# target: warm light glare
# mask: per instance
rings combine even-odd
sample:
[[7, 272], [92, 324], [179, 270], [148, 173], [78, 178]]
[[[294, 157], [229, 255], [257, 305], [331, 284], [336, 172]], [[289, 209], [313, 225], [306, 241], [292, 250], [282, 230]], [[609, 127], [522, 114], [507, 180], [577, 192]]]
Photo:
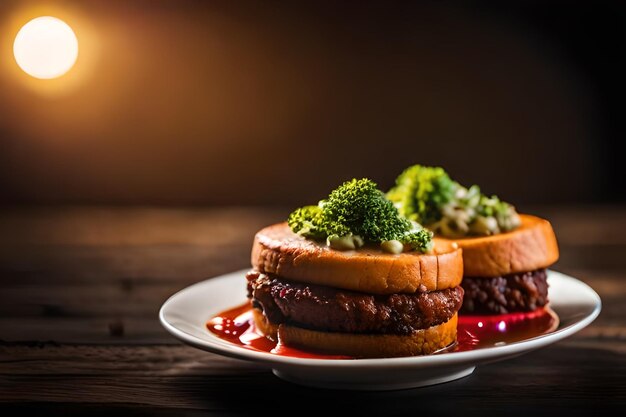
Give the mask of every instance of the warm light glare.
[[20, 68], [33, 77], [43, 79], [50, 79], [60, 77], [72, 68], [78, 56], [78, 41], [72, 29], [64, 22], [56, 17], [44, 16], [31, 20], [22, 27], [15, 38], [13, 49], [15, 58]]

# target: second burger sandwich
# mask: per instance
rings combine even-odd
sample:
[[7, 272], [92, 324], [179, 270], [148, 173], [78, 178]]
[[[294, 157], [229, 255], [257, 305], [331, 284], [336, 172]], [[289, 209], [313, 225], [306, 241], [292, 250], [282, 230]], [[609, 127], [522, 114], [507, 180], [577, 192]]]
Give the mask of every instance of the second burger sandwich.
[[419, 222], [435, 232], [436, 236], [458, 244], [463, 251], [464, 267], [464, 278], [462, 284], [465, 294], [461, 313], [490, 315], [517, 312], [531, 312], [548, 304], [547, 268], [558, 260], [559, 252], [555, 235], [549, 221], [527, 214], [518, 214], [513, 206], [493, 196], [485, 196], [476, 185], [466, 188], [451, 179], [442, 168], [415, 165], [406, 169], [396, 180], [396, 186], [387, 193], [402, 215]]
[[463, 275], [462, 252], [454, 242], [433, 239], [431, 232], [399, 215], [397, 210], [372, 181], [356, 179], [343, 184], [317, 205], [300, 208], [290, 215], [288, 222], [267, 227], [256, 234], [252, 251], [253, 270], [247, 275], [249, 296], [252, 301], [255, 323], [260, 331], [284, 345], [309, 351], [358, 357], [388, 357], [430, 354], [454, 345], [456, 339], [457, 313], [461, 306], [464, 292], [460, 285]]

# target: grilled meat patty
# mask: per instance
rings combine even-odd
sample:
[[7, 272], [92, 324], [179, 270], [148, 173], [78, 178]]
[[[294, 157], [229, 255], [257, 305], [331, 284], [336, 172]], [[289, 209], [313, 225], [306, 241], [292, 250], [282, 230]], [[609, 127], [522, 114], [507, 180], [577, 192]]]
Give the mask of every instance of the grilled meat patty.
[[548, 292], [547, 275], [545, 269], [539, 269], [534, 271], [489, 278], [479, 277], [464, 277], [461, 285], [465, 292], [461, 314], [501, 314], [534, 310], [547, 304], [548, 300]]
[[459, 287], [436, 291], [405, 294], [375, 295], [285, 280], [272, 275], [252, 271], [247, 275], [248, 283], [248, 295], [252, 300], [254, 307], [262, 309], [269, 321], [275, 324], [286, 323], [309, 329], [332, 332], [409, 335], [416, 330], [423, 329], [446, 322], [460, 309], [463, 298], [463, 289]]

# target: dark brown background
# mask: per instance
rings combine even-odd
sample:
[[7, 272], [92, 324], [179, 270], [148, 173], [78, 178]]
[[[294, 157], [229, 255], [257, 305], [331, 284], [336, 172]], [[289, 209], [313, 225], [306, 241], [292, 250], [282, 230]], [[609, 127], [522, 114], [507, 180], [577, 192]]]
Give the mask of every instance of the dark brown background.
[[[415, 163], [444, 165], [461, 182], [481, 184], [484, 190], [518, 203], [624, 202], [620, 144], [624, 137], [623, 97], [625, 90], [626, 6], [617, 2], [465, 2], [431, 1], [408, 4], [392, 2], [292, 2], [298, 5], [269, 2], [121, 1], [56, 1], [57, 14], [75, 28], [82, 48], [76, 68], [60, 80], [56, 93], [47, 93], [45, 82], [25, 81], [9, 54], [3, 54], [0, 75], [0, 189], [3, 203], [271, 204], [292, 205], [315, 201], [345, 178], [369, 176], [386, 189], [405, 166]], [[0, 4], [0, 25], [5, 49], [14, 36], [8, 23], [35, 2], [10, 0]], [[97, 48], [88, 42], [87, 34], [96, 39]]]

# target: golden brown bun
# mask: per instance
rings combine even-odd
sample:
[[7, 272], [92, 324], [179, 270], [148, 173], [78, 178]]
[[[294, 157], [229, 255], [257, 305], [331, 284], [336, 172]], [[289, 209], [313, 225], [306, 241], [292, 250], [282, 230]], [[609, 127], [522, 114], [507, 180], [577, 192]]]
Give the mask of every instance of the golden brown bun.
[[377, 249], [362, 248], [356, 251], [339, 251], [331, 249], [325, 245], [304, 238], [292, 232], [286, 222], [264, 228], [256, 234], [253, 245], [251, 259], [253, 266], [261, 272], [275, 274], [283, 278], [301, 282], [375, 294], [415, 293], [422, 284], [427, 292], [459, 286], [463, 275], [462, 254], [454, 242], [435, 238], [435, 248], [432, 254], [424, 254], [417, 252], [407, 252], [396, 255], [384, 253]]
[[456, 341], [457, 327], [457, 313], [445, 323], [425, 329], [416, 331], [409, 335], [335, 333], [310, 330], [284, 324], [278, 325], [270, 323], [261, 311], [253, 308], [253, 315], [256, 326], [263, 334], [287, 346], [313, 352], [337, 355], [344, 355], [361, 358], [391, 357], [414, 356], [431, 354], [448, 346]]
[[550, 223], [546, 220], [530, 215], [520, 214], [521, 226], [510, 232], [485, 237], [463, 238], [453, 240], [463, 249], [464, 272], [465, 276], [478, 277], [495, 277], [515, 273], [526, 272], [550, 266], [558, 260], [559, 252], [556, 238]]
[[270, 323], [270, 322], [263, 312], [257, 308], [252, 308], [252, 312], [254, 324], [261, 334], [275, 342], [278, 341], [278, 325]]

